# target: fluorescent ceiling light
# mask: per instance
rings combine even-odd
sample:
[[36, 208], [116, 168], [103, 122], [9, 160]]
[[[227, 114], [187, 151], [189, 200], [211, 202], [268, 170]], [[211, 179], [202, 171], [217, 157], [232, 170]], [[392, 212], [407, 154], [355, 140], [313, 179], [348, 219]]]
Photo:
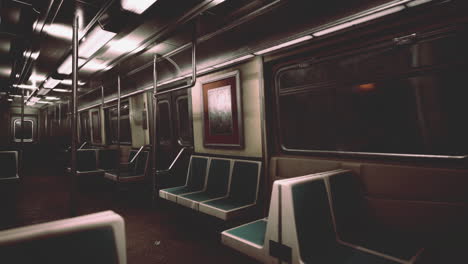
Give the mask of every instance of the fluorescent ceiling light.
[[36, 97], [31, 97], [30, 100], [30, 102], [36, 102], [40, 100], [42, 98]]
[[27, 107], [28, 106], [32, 106], [35, 105], [35, 102], [34, 102], [28, 101], [30, 102], [26, 102]]
[[399, 6], [395, 6], [391, 8], [385, 9], [385, 10], [369, 14], [361, 17], [332, 27], [313, 33], [313, 36], [319, 37], [324, 35], [344, 29], [352, 26], [370, 21], [378, 18], [398, 12], [406, 8], [402, 5]]
[[19, 95], [9, 95], [12, 97], [21, 98], [23, 96]]
[[60, 98], [59, 97], [47, 96], [44, 98], [47, 100], [60, 100]]
[[412, 1], [406, 4], [408, 7], [412, 7], [427, 3], [433, 1], [431, 0], [416, 0]]
[[273, 51], [289, 46], [302, 42], [309, 40], [313, 38], [313, 36], [309, 35], [307, 35], [302, 37], [283, 43], [269, 48], [253, 53], [256, 55], [260, 55]]
[[43, 88], [38, 91], [38, 95], [46, 95], [53, 89], [49, 89]]
[[58, 92], [67, 93], [71, 92], [71, 90], [57, 88], [52, 90], [55, 92]]
[[38, 101], [35, 103], [44, 104], [51, 104], [51, 102], [43, 101]]
[[86, 39], [79, 47], [79, 55], [82, 57], [88, 58], [90, 57], [97, 51], [112, 39], [116, 34], [117, 33], [107, 31], [102, 29], [98, 24], [91, 32], [87, 34]]
[[215, 68], [219, 68], [232, 64], [246, 60], [251, 58], [255, 56], [253, 54], [250, 54], [243, 56], [223, 63], [222, 63], [218, 65], [212, 66]]
[[20, 85], [14, 84], [13, 87], [21, 89], [26, 89], [33, 90], [37, 89], [37, 87], [33, 85], [29, 85], [21, 84]]
[[132, 37], [124, 37], [124, 38], [117, 40], [113, 40], [110, 44], [110, 51], [113, 53], [119, 53], [117, 54], [123, 53], [127, 53], [133, 51], [139, 47], [139, 41], [136, 39], [132, 39]]
[[121, 0], [121, 5], [123, 9], [137, 14], [141, 14], [158, 0], [137, 0], [139, 1], [133, 0]]
[[[61, 84], [69, 86], [73, 85], [72, 84], [72, 80], [70, 79], [65, 79], [61, 81]], [[85, 84], [85, 82], [79, 81], [78, 80], [78, 85], [80, 85], [80, 86]]]
[[14, 99], [11, 98], [7, 99], [9, 102], [13, 102], [13, 100]]
[[[72, 57], [70, 54], [65, 60], [59, 67], [57, 71], [61, 74], [63, 74], [68, 75], [72, 73]], [[79, 58], [78, 59], [78, 67], [81, 67], [86, 61], [85, 59]]]
[[107, 65], [103, 60], [101, 60], [95, 58], [85, 64], [84, 65], [80, 70], [93, 72], [95, 71], [99, 71], [104, 69], [108, 66]]
[[61, 80], [54, 79], [50, 77], [50, 78], [47, 79], [43, 86], [45, 87], [43, 88], [46, 88], [51, 89], [56, 87], [61, 81]]
[[[73, 36], [73, 28], [70, 26], [65, 24], [53, 23], [55, 24], [45, 25], [43, 30], [49, 35], [58, 38], [66, 40], [72, 40]], [[79, 31], [79, 37], [81, 40], [82, 34], [83, 36], [82, 31]]]

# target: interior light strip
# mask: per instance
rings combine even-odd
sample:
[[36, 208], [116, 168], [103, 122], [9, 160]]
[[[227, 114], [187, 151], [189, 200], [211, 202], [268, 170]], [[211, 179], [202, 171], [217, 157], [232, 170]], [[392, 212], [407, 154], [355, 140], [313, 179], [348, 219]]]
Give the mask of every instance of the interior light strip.
[[254, 55], [253, 54], [250, 54], [243, 56], [223, 63], [222, 63], [218, 65], [212, 66], [215, 68], [221, 68], [225, 66], [240, 62], [254, 57]]
[[261, 50], [254, 53], [256, 55], [260, 55], [273, 51], [289, 46], [299, 43], [309, 40], [313, 38], [313, 36], [309, 35], [307, 35], [302, 37], [289, 41], [283, 43], [272, 47]]
[[338, 31], [352, 26], [370, 21], [378, 18], [399, 12], [404, 9], [407, 8], [403, 5], [399, 5], [384, 10], [367, 15], [361, 17], [329, 28], [322, 30], [313, 33], [313, 36], [318, 37]]

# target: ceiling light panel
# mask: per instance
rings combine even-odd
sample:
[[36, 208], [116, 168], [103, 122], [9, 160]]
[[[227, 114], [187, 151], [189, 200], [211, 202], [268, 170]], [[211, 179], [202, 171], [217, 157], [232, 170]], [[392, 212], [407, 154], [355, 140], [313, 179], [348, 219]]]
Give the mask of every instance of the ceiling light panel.
[[79, 56], [82, 57], [88, 58], [90, 57], [112, 39], [116, 34], [116, 33], [104, 30], [98, 25], [86, 36], [86, 40], [79, 46]]
[[43, 86], [45, 87], [43, 88], [46, 88], [51, 89], [56, 87], [61, 81], [61, 80], [54, 79], [52, 78], [48, 78], [46, 82], [45, 82]]
[[141, 14], [157, 1], [158, 0], [137, 0], [139, 1], [133, 0], [121, 0], [121, 5], [123, 9], [137, 14]]

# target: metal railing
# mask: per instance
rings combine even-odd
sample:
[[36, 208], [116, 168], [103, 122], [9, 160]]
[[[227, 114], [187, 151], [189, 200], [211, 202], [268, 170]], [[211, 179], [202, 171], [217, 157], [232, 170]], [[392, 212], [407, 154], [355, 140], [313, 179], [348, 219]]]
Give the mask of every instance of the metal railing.
[[170, 165], [167, 169], [161, 170], [156, 170], [156, 174], [167, 173], [172, 170], [172, 169], [175, 165], [179, 159], [182, 155], [185, 150], [191, 150], [194, 148], [192, 147], [182, 147]]

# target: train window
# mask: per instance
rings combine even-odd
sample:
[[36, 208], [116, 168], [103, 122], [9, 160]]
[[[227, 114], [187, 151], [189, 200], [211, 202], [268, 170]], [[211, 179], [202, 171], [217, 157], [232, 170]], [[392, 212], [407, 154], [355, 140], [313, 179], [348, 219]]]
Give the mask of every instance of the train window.
[[163, 100], [158, 102], [158, 108], [159, 114], [158, 112], [159, 121], [158, 125], [159, 139], [160, 144], [164, 145], [169, 144], [170, 144], [172, 131], [171, 133], [171, 126], [170, 105], [168, 101], [167, 100]]
[[185, 96], [177, 98], [177, 114], [178, 138], [181, 142], [190, 144], [191, 140], [191, 134], [192, 136], [189, 117], [188, 98], [187, 96]]
[[80, 134], [81, 142], [89, 142], [91, 138], [90, 134], [89, 117], [89, 113], [88, 111], [84, 111], [80, 113]]
[[[109, 144], [118, 144], [118, 110], [117, 106], [113, 106], [106, 109], [105, 113], [106, 125], [106, 130], [107, 140]], [[120, 129], [120, 143], [125, 144], [131, 144], [131, 129], [129, 116], [129, 103], [130, 102], [126, 101], [121, 103]]]
[[100, 109], [90, 110], [91, 115], [92, 133], [92, 140], [94, 144], [98, 144], [102, 143], [101, 126]]
[[33, 120], [24, 120], [24, 130], [22, 130], [22, 126], [21, 119], [18, 119], [14, 120], [14, 141], [17, 142], [21, 142], [21, 138], [25, 142], [33, 142]]
[[459, 86], [466, 81], [464, 76], [468, 70], [468, 53], [464, 51], [455, 56], [452, 51], [444, 51], [444, 48], [460, 49], [459, 42], [466, 43], [466, 37], [450, 37], [444, 38], [435, 38], [410, 45], [401, 46], [395, 45], [369, 50], [345, 54], [320, 61], [311, 61], [282, 68], [275, 74], [280, 140], [281, 145], [284, 151], [316, 151], [382, 153], [455, 156], [468, 154], [468, 124], [462, 121], [468, 112], [468, 106], [463, 99], [468, 97], [468, 90]]

